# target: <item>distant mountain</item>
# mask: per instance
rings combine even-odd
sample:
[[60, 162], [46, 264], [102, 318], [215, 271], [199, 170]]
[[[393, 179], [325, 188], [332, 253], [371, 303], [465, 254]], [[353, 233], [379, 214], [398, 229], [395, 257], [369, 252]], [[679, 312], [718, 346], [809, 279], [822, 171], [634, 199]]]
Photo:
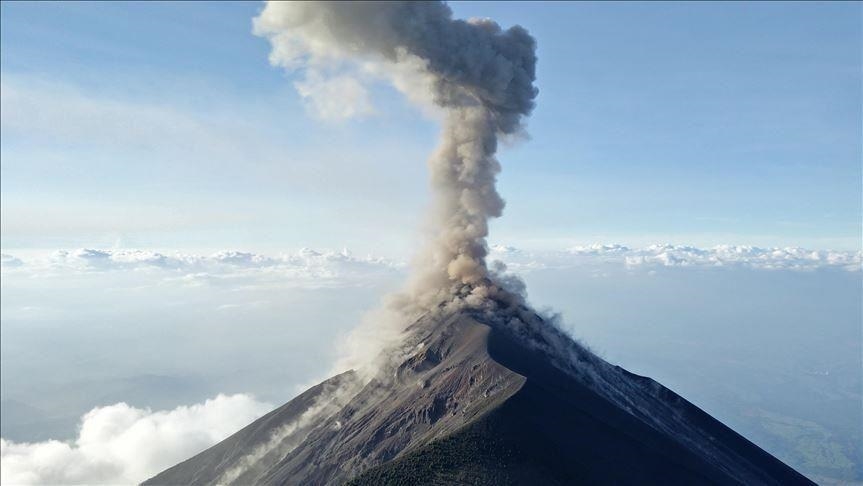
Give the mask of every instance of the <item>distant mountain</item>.
[[338, 375], [314, 387], [220, 443], [144, 482], [148, 485], [203, 484], [291, 484], [314, 485], [347, 483], [355, 485], [406, 484], [784, 484], [813, 484], [809, 480], [662, 385], [605, 362], [567, 339], [572, 352], [565, 361], [550, 351], [563, 336], [544, 323], [532, 313], [531, 325], [514, 330], [494, 313], [459, 311], [426, 315], [410, 327], [405, 344], [371, 380], [362, 380], [355, 371]]
[[21, 442], [28, 441], [48, 440], [50, 438], [61, 437], [70, 430], [74, 430], [78, 417], [74, 415], [64, 416], [54, 415], [30, 404], [12, 399], [2, 399], [0, 403], [0, 437]]

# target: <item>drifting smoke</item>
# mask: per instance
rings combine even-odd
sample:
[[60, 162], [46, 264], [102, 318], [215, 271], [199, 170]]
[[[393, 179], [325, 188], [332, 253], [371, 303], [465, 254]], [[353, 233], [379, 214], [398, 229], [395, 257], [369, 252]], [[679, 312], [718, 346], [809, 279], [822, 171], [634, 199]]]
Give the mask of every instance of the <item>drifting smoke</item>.
[[[220, 485], [235, 484], [239, 478], [243, 480], [238, 484], [254, 484], [258, 479], [255, 475], [263, 472], [298, 446], [305, 439], [312, 426], [321, 420], [326, 420], [340, 410], [360, 388], [361, 383], [357, 381], [356, 376], [353, 372], [347, 372], [321, 385], [322, 389], [319, 395], [313, 402], [296, 420], [284, 424], [273, 431], [267, 441], [258, 444], [238, 460], [234, 466], [224, 472], [216, 483]], [[341, 423], [333, 422], [331, 426], [335, 429], [341, 428]]]
[[[499, 137], [512, 135], [522, 131], [522, 118], [532, 111], [537, 90], [534, 86], [536, 56], [534, 39], [519, 25], [505, 30], [488, 19], [454, 20], [449, 6], [439, 2], [269, 2], [254, 23], [255, 34], [267, 37], [272, 44], [271, 63], [305, 73], [305, 80], [296, 84], [303, 94], [314, 93], [313, 84], [325, 85], [334, 78], [344, 83], [352, 71], [358, 79], [364, 76], [384, 76], [411, 100], [421, 105], [433, 104], [444, 116], [440, 145], [429, 160], [435, 206], [432, 242], [419, 257], [417, 271], [407, 293], [395, 300], [400, 308], [417, 313], [455, 298], [466, 303], [505, 293], [486, 264], [488, 219], [501, 216], [504, 204], [494, 185], [500, 166], [495, 157]], [[353, 82], [348, 98], [366, 101]]]

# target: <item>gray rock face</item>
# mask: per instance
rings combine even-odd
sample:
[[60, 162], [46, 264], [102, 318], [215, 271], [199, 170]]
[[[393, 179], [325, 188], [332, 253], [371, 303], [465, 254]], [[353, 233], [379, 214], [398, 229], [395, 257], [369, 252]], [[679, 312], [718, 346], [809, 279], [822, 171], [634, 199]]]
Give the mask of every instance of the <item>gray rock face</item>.
[[557, 365], [540, 346], [532, 346], [483, 314], [460, 312], [449, 315], [423, 318], [411, 327], [408, 342], [396, 359], [372, 380], [363, 384], [352, 371], [336, 376], [314, 387], [220, 443], [144, 482], [149, 485], [202, 484], [478, 484], [562, 484], [585, 483], [653, 484], [812, 484], [804, 477], [657, 382], [628, 373], [593, 356], [577, 365], [587, 370], [579, 373]]

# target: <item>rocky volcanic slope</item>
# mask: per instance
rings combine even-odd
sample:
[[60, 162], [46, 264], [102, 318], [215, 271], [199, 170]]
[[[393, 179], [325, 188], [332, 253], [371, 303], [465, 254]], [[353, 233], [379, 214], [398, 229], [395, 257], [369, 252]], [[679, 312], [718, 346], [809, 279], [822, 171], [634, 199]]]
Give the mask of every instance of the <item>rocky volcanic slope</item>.
[[340, 484], [369, 485], [390, 484], [563, 484], [586, 483], [646, 484], [813, 484], [800, 474], [660, 384], [607, 363], [585, 351], [569, 367], [560, 365], [530, 339], [518, 338], [491, 316], [463, 311], [443, 316], [425, 317], [411, 327], [409, 342], [390, 367], [365, 384], [352, 371], [332, 378], [316, 386], [218, 444], [144, 482], [148, 485], [206, 484]]

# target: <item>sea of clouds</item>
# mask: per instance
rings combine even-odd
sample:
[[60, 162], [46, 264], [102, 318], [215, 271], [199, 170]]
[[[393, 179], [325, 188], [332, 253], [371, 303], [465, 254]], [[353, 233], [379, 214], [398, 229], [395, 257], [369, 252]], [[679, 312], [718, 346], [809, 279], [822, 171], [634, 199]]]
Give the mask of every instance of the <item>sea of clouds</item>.
[[835, 268], [858, 272], [861, 267], [861, 251], [810, 250], [798, 247], [768, 248], [743, 245], [719, 245], [707, 248], [700, 248], [686, 245], [658, 244], [637, 248], [616, 244], [594, 244], [553, 251], [530, 252], [503, 245], [496, 245], [491, 248], [491, 258], [502, 261], [511, 267], [524, 271], [548, 268], [563, 268], [576, 265], [606, 263], [623, 265], [628, 268], [684, 267], [717, 268], [745, 268], [765, 270], [797, 270], [808, 271], [826, 268]]
[[321, 252], [304, 248], [295, 253], [269, 256], [239, 251], [222, 251], [207, 255], [179, 253], [166, 254], [154, 251], [80, 248], [72, 250], [61, 250], [25, 259], [2, 253], [2, 269], [11, 275], [22, 274], [51, 276], [71, 272], [128, 271], [149, 271], [154, 273], [173, 274], [190, 283], [221, 278], [244, 278], [253, 275], [264, 279], [268, 275], [277, 276], [282, 283], [317, 287], [332, 285], [339, 286], [361, 283], [363, 279], [391, 273], [403, 265], [383, 258], [371, 257], [355, 257], [347, 249], [340, 252]]
[[[0, 258], [3, 271], [12, 274], [51, 274], [67, 271], [125, 271], [158, 270], [177, 274], [191, 282], [195, 280], [245, 275], [249, 272], [277, 274], [286, 283], [317, 286], [354, 284], [366, 278], [401, 272], [408, 265], [404, 262], [373, 255], [358, 257], [346, 249], [339, 251], [320, 251], [304, 248], [294, 253], [271, 256], [234, 250], [222, 251], [206, 255], [141, 250], [80, 248], [72, 250], [60, 250], [28, 258], [3, 253]], [[628, 268], [649, 267], [737, 267], [768, 270], [800, 270], [805, 271], [829, 268], [859, 271], [863, 260], [863, 251], [810, 250], [798, 247], [767, 248], [743, 245], [721, 245], [705, 248], [684, 245], [658, 244], [637, 248], [616, 244], [594, 244], [558, 250], [527, 251], [508, 245], [493, 245], [490, 249], [490, 258], [522, 271], [589, 264], [621, 264]]]
[[[3, 399], [16, 399], [43, 408], [58, 399], [57, 382], [84, 387], [92, 391], [113, 377], [105, 369], [130, 377], [140, 368], [165, 373], [212, 374], [213, 385], [202, 389], [192, 406], [164, 398], [157, 407], [122, 399], [102, 403], [79, 400], [77, 431], [49, 440], [2, 439], [0, 456], [3, 484], [122, 484], [138, 482], [222, 440], [297, 392], [297, 387], [315, 381], [333, 355], [327, 353], [365, 310], [374, 307], [385, 288], [397, 288], [406, 277], [409, 263], [378, 256], [357, 256], [348, 251], [319, 251], [304, 249], [275, 256], [238, 251], [222, 251], [206, 254], [127, 249], [82, 249], [45, 252], [9, 251], [2, 255]], [[637, 248], [614, 244], [597, 244], [553, 250], [530, 251], [504, 245], [491, 246], [490, 259], [503, 262], [511, 272], [525, 276], [530, 290], [539, 289], [550, 271], [556, 276], [545, 288], [556, 289], [562, 277], [580, 281], [610, 269], [611, 279], [624, 275], [652, 276], [692, 270], [711, 273], [739, 270], [758, 274], [838, 272], [861, 272], [862, 252], [723, 245], [709, 248], [664, 244]], [[265, 392], [275, 387], [285, 388], [284, 395]], [[531, 283], [531, 274], [544, 275]], [[39, 404], [40, 392], [47, 397]]]

